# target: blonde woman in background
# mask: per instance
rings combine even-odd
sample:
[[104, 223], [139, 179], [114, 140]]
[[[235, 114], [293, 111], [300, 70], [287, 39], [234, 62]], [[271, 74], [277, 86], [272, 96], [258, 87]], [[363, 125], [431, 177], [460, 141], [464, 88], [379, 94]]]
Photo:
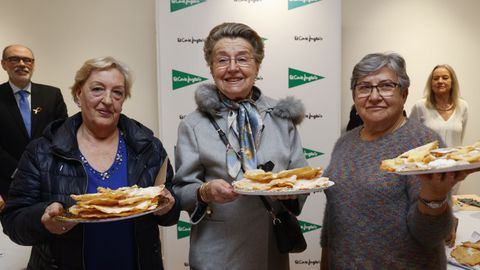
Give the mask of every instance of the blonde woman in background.
[[451, 66], [445, 64], [435, 66], [430, 75], [427, 81], [425, 89], [425, 97], [415, 103], [409, 117], [417, 120], [438, 133], [448, 147], [462, 145], [468, 117], [468, 107], [467, 102], [460, 98], [458, 80], [454, 70]]
[[[410, 114], [410, 118], [418, 120], [426, 126], [438, 133], [447, 146], [450, 147], [462, 145], [468, 117], [468, 105], [466, 101], [460, 98], [459, 89], [459, 85], [457, 77], [453, 68], [446, 64], [435, 66], [428, 78], [425, 89], [425, 97], [415, 103]], [[452, 189], [453, 194], [458, 193], [459, 184]]]

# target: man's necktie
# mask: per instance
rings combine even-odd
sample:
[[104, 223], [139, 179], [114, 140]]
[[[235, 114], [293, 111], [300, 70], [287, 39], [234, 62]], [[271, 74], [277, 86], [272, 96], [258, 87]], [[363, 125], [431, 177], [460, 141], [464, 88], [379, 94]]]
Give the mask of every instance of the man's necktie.
[[21, 90], [17, 92], [20, 97], [19, 102], [19, 106], [22, 117], [27, 131], [29, 136], [31, 136], [31, 115], [30, 106], [28, 100], [28, 98], [29, 92], [25, 90]]

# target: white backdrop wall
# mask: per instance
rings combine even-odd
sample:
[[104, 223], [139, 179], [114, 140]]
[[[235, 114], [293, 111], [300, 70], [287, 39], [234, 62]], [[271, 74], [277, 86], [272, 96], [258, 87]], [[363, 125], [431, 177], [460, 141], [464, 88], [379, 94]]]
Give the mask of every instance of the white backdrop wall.
[[[478, 51], [480, 47], [480, 17], [477, 13], [480, 9], [480, 0], [464, 0], [460, 1], [446, 0], [424, 0], [420, 1], [412, 0], [342, 0], [342, 129], [346, 127], [352, 102], [351, 94], [349, 88], [349, 81], [353, 67], [364, 55], [373, 52], [394, 51], [399, 53], [405, 58], [407, 65], [407, 71], [411, 80], [411, 84], [405, 110], [409, 113], [414, 102], [423, 96], [423, 90], [428, 76], [435, 65], [446, 63], [451, 65], [455, 70], [459, 80], [461, 96], [469, 103], [469, 117], [464, 144], [472, 143], [480, 139], [480, 127], [478, 119], [480, 115], [480, 99], [478, 77], [478, 66], [480, 62], [480, 55]], [[480, 172], [468, 177], [460, 186], [459, 193], [464, 194], [480, 193]]]
[[[340, 133], [340, 49], [341, 9], [340, 2], [335, 0], [310, 1], [274, 0], [241, 1], [235, 0], [183, 1], [173, 0], [169, 1], [157, 0], [157, 6], [159, 102], [161, 111], [160, 123], [164, 145], [172, 158], [177, 137], [176, 128], [184, 116], [195, 109], [193, 94], [200, 82], [212, 82], [209, 70], [203, 57], [203, 40], [214, 26], [226, 21], [242, 22], [247, 24], [257, 31], [265, 41], [265, 56], [256, 84], [266, 95], [276, 98], [282, 98], [289, 95], [302, 99], [306, 106], [307, 111], [305, 119], [299, 128], [308, 161], [313, 166], [326, 166], [334, 143]], [[309, 248], [301, 254], [291, 255], [291, 269], [318, 269], [320, 260], [319, 238], [325, 199], [323, 194], [310, 195], [300, 219]], [[166, 228], [164, 234], [166, 269], [188, 269], [189, 219], [184, 212], [176, 228]], [[296, 81], [301, 85], [288, 87], [296, 83], [291, 79], [296, 76], [311, 77], [311, 81]], [[298, 70], [299, 74], [295, 73], [292, 69]]]

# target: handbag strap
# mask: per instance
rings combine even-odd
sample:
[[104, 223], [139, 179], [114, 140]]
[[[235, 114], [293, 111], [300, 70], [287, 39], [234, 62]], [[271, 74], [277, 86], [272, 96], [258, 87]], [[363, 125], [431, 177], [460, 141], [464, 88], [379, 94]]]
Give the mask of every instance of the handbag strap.
[[273, 210], [271, 205], [270, 204], [264, 196], [259, 196], [265, 208], [266, 208], [270, 215], [271, 215], [273, 224], [277, 224], [282, 222], [281, 221], [280, 219], [276, 217], [276, 215]]
[[[214, 120], [212, 116], [208, 114], [207, 116], [211, 123], [214, 127], [218, 134], [220, 138], [226, 147], [227, 149], [231, 149], [234, 150], [235, 153], [238, 158], [241, 158], [239, 153], [233, 149], [233, 148], [229, 142], [227, 137], [224, 131], [219, 127], [218, 123]], [[243, 167], [242, 166], [241, 169], [243, 173], [244, 171]]]
[[217, 122], [215, 121], [211, 115], [208, 115], [208, 117], [211, 123], [214, 127], [222, 141], [228, 149], [229, 148], [231, 147], [231, 146], [226, 135], [223, 131], [219, 126]]
[[[217, 122], [215, 121], [211, 115], [207, 115], [212, 125], [213, 125], [222, 141], [227, 148], [228, 149], [232, 148], [225, 133], [224, 132], [219, 126]], [[281, 221], [277, 218], [270, 204], [264, 196], [259, 196], [263, 204], [266, 209], [270, 214], [272, 217], [273, 223], [276, 224]], [[273, 164], [270, 160], [269, 162], [271, 167], [272, 168], [273, 168]], [[240, 154], [235, 151], [236, 155], [239, 156], [239, 155]], [[244, 171], [243, 166], [242, 169], [243, 173]]]

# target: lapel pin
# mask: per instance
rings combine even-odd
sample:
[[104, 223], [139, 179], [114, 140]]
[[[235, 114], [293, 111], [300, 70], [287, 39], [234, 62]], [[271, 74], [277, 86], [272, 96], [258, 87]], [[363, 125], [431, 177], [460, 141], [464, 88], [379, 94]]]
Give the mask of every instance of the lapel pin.
[[41, 112], [42, 110], [42, 108], [40, 107], [35, 107], [37, 108], [33, 109], [33, 111], [35, 115]]

